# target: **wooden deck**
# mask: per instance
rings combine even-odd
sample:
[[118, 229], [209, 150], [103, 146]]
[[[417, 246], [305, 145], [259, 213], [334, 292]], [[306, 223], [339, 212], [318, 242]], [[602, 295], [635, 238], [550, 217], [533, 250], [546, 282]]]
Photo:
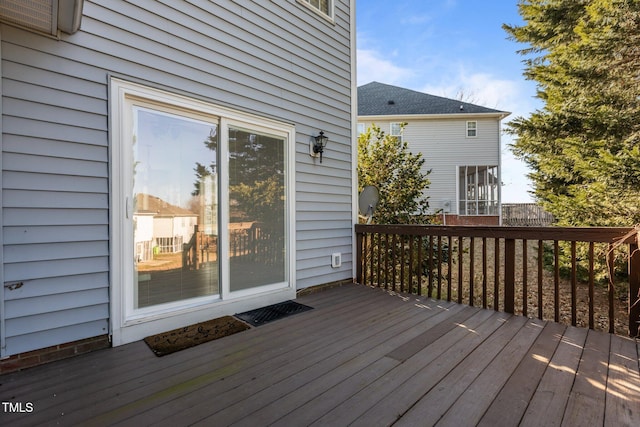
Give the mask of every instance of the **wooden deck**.
[[20, 403], [24, 413], [8, 413], [0, 408], [0, 425], [156, 425], [333, 426], [351, 425], [366, 426], [468, 426], [541, 426], [564, 425], [587, 426], [640, 426], [640, 379], [637, 341], [603, 333], [412, 296], [390, 295], [379, 289], [350, 285], [299, 297], [299, 301], [316, 309], [158, 359], [142, 342], [108, 349], [0, 377], [0, 402]]

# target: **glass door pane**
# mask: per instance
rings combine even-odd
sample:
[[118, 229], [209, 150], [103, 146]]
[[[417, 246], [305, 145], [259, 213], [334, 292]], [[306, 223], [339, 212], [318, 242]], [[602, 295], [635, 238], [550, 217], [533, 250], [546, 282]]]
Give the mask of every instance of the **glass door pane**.
[[281, 137], [265, 134], [250, 130], [230, 127], [228, 136], [229, 144], [229, 242], [230, 288], [232, 292], [286, 281], [286, 215], [285, 158], [286, 140]]
[[145, 108], [134, 107], [133, 172], [133, 207], [134, 261], [133, 305], [135, 309], [200, 297], [219, 294], [218, 253], [218, 193], [217, 172], [218, 124]]

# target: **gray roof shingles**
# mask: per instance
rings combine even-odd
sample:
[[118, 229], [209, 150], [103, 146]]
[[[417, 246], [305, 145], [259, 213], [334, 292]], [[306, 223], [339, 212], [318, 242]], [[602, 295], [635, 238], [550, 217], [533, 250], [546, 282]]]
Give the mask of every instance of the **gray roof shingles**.
[[358, 116], [422, 115], [437, 114], [498, 114], [506, 112], [456, 100], [432, 95], [416, 91], [376, 82], [372, 82], [358, 87]]

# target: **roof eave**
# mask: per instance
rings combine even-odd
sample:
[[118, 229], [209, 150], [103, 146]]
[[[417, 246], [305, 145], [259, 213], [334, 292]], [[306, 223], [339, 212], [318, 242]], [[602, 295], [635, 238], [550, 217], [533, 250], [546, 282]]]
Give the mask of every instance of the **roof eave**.
[[495, 118], [502, 120], [511, 114], [511, 112], [497, 111], [498, 112], [480, 113], [460, 113], [438, 114], [404, 114], [382, 115], [358, 115], [358, 120], [376, 121], [396, 120], [424, 120], [447, 119], [453, 119], [488, 118]]

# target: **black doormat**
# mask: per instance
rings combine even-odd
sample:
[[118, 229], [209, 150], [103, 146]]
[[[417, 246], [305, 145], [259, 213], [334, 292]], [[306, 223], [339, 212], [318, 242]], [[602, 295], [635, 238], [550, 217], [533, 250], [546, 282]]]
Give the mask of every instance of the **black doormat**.
[[226, 316], [219, 318], [177, 329], [144, 338], [145, 342], [158, 357], [163, 356], [207, 342], [237, 333], [250, 328], [247, 324], [238, 320], [231, 316]]
[[241, 313], [234, 315], [238, 318], [254, 326], [258, 326], [298, 313], [313, 309], [314, 308], [292, 301], [286, 301], [281, 303], [280, 303]]

